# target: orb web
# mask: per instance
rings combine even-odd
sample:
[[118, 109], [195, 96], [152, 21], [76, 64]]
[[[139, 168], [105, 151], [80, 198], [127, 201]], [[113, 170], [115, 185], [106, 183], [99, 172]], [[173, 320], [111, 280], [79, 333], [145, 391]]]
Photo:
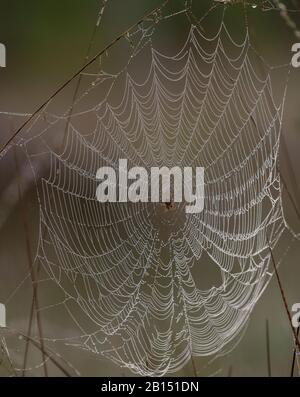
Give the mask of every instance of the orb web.
[[[277, 165], [282, 117], [282, 104], [276, 106], [272, 90], [271, 70], [253, 49], [247, 31], [242, 42], [235, 42], [223, 20], [214, 36], [206, 35], [198, 26], [192, 25], [181, 49], [171, 55], [158, 50], [153, 43], [154, 24], [141, 24], [126, 37], [132, 51], [124, 66], [115, 74], [101, 66], [83, 71], [81, 84], [84, 88], [70, 109], [60, 116], [44, 111], [34, 122], [18, 144], [25, 150], [35, 176], [40, 218], [39, 242], [34, 265], [39, 273], [39, 287], [53, 290], [40, 309], [44, 318], [54, 319], [57, 311], [65, 314], [65, 321], [72, 330], [71, 334], [63, 337], [45, 332], [43, 339], [48, 343], [60, 343], [90, 351], [142, 375], [162, 375], [180, 370], [192, 356], [209, 356], [223, 351], [240, 335], [256, 303], [270, 280], [270, 248], [276, 245], [286, 227], [282, 210], [280, 180]], [[204, 210], [198, 214], [185, 214], [184, 205], [175, 205], [170, 209], [162, 204], [146, 203], [99, 203], [96, 199], [96, 169], [108, 165], [117, 168], [119, 158], [127, 158], [129, 166], [142, 166], [148, 168], [155, 166], [202, 166], [205, 170], [205, 191]]]

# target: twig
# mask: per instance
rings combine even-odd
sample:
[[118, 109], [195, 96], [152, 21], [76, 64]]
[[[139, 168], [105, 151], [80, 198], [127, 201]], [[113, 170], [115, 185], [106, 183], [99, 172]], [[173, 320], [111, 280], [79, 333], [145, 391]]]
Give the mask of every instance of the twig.
[[[101, 18], [102, 18], [105, 6], [107, 2], [107, 0], [103, 0], [101, 5], [100, 8], [94, 28], [90, 39], [88, 45], [84, 59], [83, 67], [87, 61], [88, 61], [90, 57], [90, 53], [93, 46], [98, 29], [100, 25]], [[82, 79], [82, 74], [80, 73], [77, 81], [72, 100], [70, 109], [69, 110], [66, 121], [66, 124], [63, 136], [62, 145], [63, 147], [66, 137], [67, 133], [74, 107], [75, 102], [78, 95], [78, 94]]]
[[[94, 42], [96, 34], [100, 24], [100, 20], [103, 14], [104, 8], [107, 0], [103, 0], [97, 18], [87, 49], [85, 57], [86, 62], [89, 58], [90, 52]], [[73, 110], [74, 105], [80, 86], [82, 78], [82, 74], [80, 74], [76, 85], [72, 100], [71, 107], [68, 114], [66, 126], [63, 141], [66, 134], [69, 125]], [[34, 308], [34, 299], [32, 299], [29, 324], [28, 327], [28, 331], [27, 335], [30, 336], [32, 327]], [[25, 370], [26, 368], [29, 349], [29, 344], [30, 340], [28, 338], [27, 340], [24, 357], [23, 368], [23, 376], [25, 376]], [[41, 267], [38, 265], [37, 272], [38, 273]], [[38, 290], [38, 284], [35, 289]]]
[[267, 359], [268, 373], [268, 377], [271, 377], [271, 363], [270, 348], [270, 344], [269, 327], [269, 323], [267, 318], [266, 323], [266, 339], [267, 355]]
[[270, 252], [272, 262], [279, 288], [283, 303], [288, 317], [290, 326], [293, 334], [294, 335], [295, 343], [299, 350], [300, 350], [300, 344], [297, 333], [292, 323], [292, 319], [287, 302], [278, 271], [276, 265], [272, 249], [269, 241], [267, 235], [266, 238], [268, 243], [268, 247]]
[[[52, 99], [68, 85], [73, 80], [79, 75], [72, 99], [71, 107], [68, 114], [64, 137], [65, 137], [70, 121], [73, 111], [74, 104], [78, 94], [82, 78], [81, 72], [85, 69], [123, 37], [131, 30], [145, 19], [147, 18], [160, 9], [165, 6], [168, 0], [164, 2], [161, 6], [157, 7], [149, 13], [145, 15], [142, 19], [132, 26], [119, 36], [112, 42], [96, 55], [89, 61], [88, 61], [91, 49], [93, 45], [98, 28], [99, 28], [100, 20], [103, 14], [104, 6], [108, 0], [104, 0], [98, 14], [96, 23], [93, 30], [86, 53], [85, 58], [88, 62], [84, 64], [80, 70], [78, 71], [68, 80], [60, 87], [33, 113], [13, 135], [6, 143], [1, 150], [0, 155], [10, 143], [21, 131], [40, 111], [50, 103]], [[31, 336], [31, 331], [33, 318], [33, 314], [35, 303], [34, 296], [31, 307], [29, 326], [28, 329], [28, 335]], [[27, 361], [29, 346], [30, 339], [28, 337], [27, 341], [24, 358], [24, 366], [23, 377], [25, 374], [25, 370]], [[36, 286], [36, 292], [37, 290], [37, 284]]]
[[[33, 305], [36, 312], [36, 316], [39, 338], [42, 348], [43, 365], [44, 369], [44, 373], [47, 378], [48, 373], [47, 366], [45, 360], [44, 344], [43, 337], [42, 324], [40, 316], [38, 299], [37, 288], [37, 283], [35, 271], [33, 266], [33, 262], [31, 250], [31, 246], [29, 238], [29, 229], [28, 225], [27, 214], [23, 200], [22, 188], [21, 187], [20, 175], [19, 164], [17, 156], [16, 149], [14, 152], [15, 158], [16, 170], [18, 185], [18, 197], [21, 208], [21, 216], [23, 224], [24, 230], [26, 247], [28, 266], [30, 274], [32, 284], [33, 292]], [[26, 345], [26, 358], [28, 353], [28, 348]], [[31, 315], [33, 318], [33, 309]]]
[[38, 342], [29, 336], [22, 333], [17, 332], [19, 335], [28, 341], [39, 350], [41, 351], [44, 356], [48, 359], [59, 369], [68, 377], [72, 377], [71, 376], [67, 370], [53, 357], [53, 354], [52, 354], [45, 349], [44, 348], [41, 344], [42, 343]]
[[[296, 360], [297, 349], [298, 348], [294, 347], [293, 356], [292, 364], [291, 373], [291, 377], [295, 376], [294, 375], [294, 371]], [[297, 335], [299, 338], [299, 335], [300, 325], [297, 329]]]
[[194, 375], [196, 377], [198, 377], [197, 371], [193, 355], [192, 354], [191, 352], [191, 361], [193, 369]]
[[[4, 357], [5, 355], [7, 359], [10, 367], [11, 367], [12, 372], [14, 373], [15, 377], [17, 377], [17, 373], [10, 356], [9, 353], [6, 342], [4, 337], [3, 336], [0, 340], [1, 351], [2, 351]], [[10, 369], [4, 365], [3, 365], [4, 359], [3, 357], [3, 360], [1, 359], [0, 365], [2, 365], [9, 371], [10, 371]]]
[[286, 181], [281, 172], [278, 166], [277, 165], [277, 169], [279, 173], [280, 178], [285, 189], [287, 193], [291, 203], [298, 218], [300, 221], [300, 213], [296, 203], [289, 189], [288, 189]]
[[[27, 335], [30, 336], [31, 336], [31, 332], [33, 320], [34, 308], [35, 306], [34, 297], [33, 295], [32, 300], [30, 312], [28, 327]], [[27, 364], [28, 355], [29, 351], [29, 344], [30, 340], [28, 338], [26, 342], [24, 357], [23, 362], [23, 377], [25, 376], [25, 372]], [[36, 288], [38, 288], [37, 286]]]
[[0, 156], [7, 147], [19, 134], [34, 118], [38, 114], [64, 89], [78, 76], [89, 66], [93, 64], [97, 59], [112, 47], [121, 39], [125, 37], [130, 31], [143, 22], [153, 14], [165, 7], [169, 0], [165, 0], [161, 5], [156, 7], [146, 14], [137, 22], [132, 25], [108, 44], [105, 48], [100, 51], [94, 56], [78, 70], [57, 89], [54, 93], [37, 108], [32, 114], [12, 135], [9, 139], [5, 142], [0, 151]]

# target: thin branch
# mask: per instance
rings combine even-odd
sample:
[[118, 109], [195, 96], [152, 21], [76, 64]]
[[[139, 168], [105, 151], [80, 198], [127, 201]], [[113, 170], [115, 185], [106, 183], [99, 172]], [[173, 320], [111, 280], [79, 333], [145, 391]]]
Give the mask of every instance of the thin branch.
[[[42, 324], [39, 309], [38, 297], [37, 290], [37, 283], [35, 271], [33, 266], [33, 262], [29, 237], [30, 234], [29, 229], [27, 217], [27, 212], [25, 206], [21, 185], [19, 164], [16, 150], [14, 151], [15, 159], [18, 189], [18, 197], [21, 208], [21, 217], [23, 225], [24, 230], [26, 247], [28, 266], [30, 274], [32, 284], [33, 294], [33, 305], [35, 309], [39, 338], [42, 348], [43, 365], [44, 369], [44, 373], [47, 378], [48, 373], [47, 366], [45, 361], [44, 346], [43, 337]], [[28, 353], [26, 346], [26, 358]], [[31, 315], [33, 318], [33, 310]]]
[[44, 348], [40, 342], [38, 342], [29, 336], [19, 332], [15, 332], [18, 334], [28, 341], [39, 350], [41, 351], [44, 356], [48, 359], [60, 370], [68, 377], [71, 377], [70, 373], [53, 357], [54, 353], [52, 355], [52, 352], [48, 352], [49, 349], [44, 349]]
[[298, 336], [296, 331], [292, 323], [292, 318], [290, 313], [288, 304], [286, 298], [281, 281], [279, 275], [276, 265], [275, 259], [273, 253], [268, 237], [265, 238], [267, 238], [269, 251], [270, 251], [271, 259], [275, 273], [278, 284], [280, 291], [281, 297], [286, 311], [289, 321], [290, 326], [295, 340], [295, 343], [299, 350], [300, 350], [300, 344]]
[[94, 56], [78, 70], [68, 79], [55, 91], [51, 94], [49, 98], [42, 103], [22, 125], [14, 132], [10, 138], [9, 137], [0, 150], [0, 156], [8, 146], [19, 134], [34, 118], [38, 114], [65, 88], [78, 76], [89, 66], [93, 64], [97, 59], [112, 47], [121, 39], [125, 37], [129, 32], [143, 22], [152, 15], [164, 8], [169, 1], [170, 0], [165, 0], [161, 5], [156, 7], [146, 14], [137, 22], [132, 25], [108, 44], [105, 48], [100, 51]]
[[267, 357], [267, 361], [268, 373], [268, 377], [271, 377], [271, 363], [270, 346], [270, 342], [269, 327], [269, 323], [267, 318], [266, 323], [266, 339]]
[[[89, 59], [91, 50], [95, 41], [96, 35], [97, 34], [104, 11], [105, 6], [107, 2], [107, 0], [102, 0], [101, 3], [100, 8], [92, 34], [87, 47], [86, 54], [85, 54], [83, 66], [85, 65], [85, 64]], [[80, 73], [78, 78], [71, 103], [71, 106], [68, 113], [66, 121], [66, 124], [63, 136], [62, 145], [63, 147], [65, 141], [70, 122], [72, 114], [73, 114], [74, 105], [77, 98], [82, 79], [82, 74]]]
[[[292, 364], [291, 373], [291, 377], [295, 376], [294, 375], [294, 370], [296, 362], [297, 347], [294, 347], [293, 356]], [[299, 335], [300, 325], [297, 329], [297, 335], [299, 338]]]
[[[103, 14], [105, 5], [108, 0], [104, 0], [101, 5], [91, 37], [89, 41], [86, 53], [84, 60], [87, 61], [89, 58], [90, 52], [94, 42], [100, 23], [101, 18]], [[82, 78], [82, 74], [80, 74], [76, 85], [69, 113], [67, 117], [67, 120], [63, 141], [67, 131], [73, 111], [74, 104], [79, 90]], [[31, 336], [31, 332], [33, 320], [34, 308], [35, 305], [33, 297], [31, 306], [29, 322], [27, 335], [30, 337]], [[25, 372], [28, 358], [29, 348], [30, 339], [27, 339], [25, 350], [23, 365], [23, 376], [25, 376]], [[37, 274], [40, 269], [40, 263], [37, 268]], [[38, 285], [36, 285], [36, 290], [38, 289]]]
[[191, 353], [191, 361], [193, 369], [194, 375], [196, 377], [198, 377], [197, 371], [193, 355]]
[[[118, 41], [128, 33], [132, 29], [154, 13], [165, 6], [168, 0], [164, 2], [161, 6], [157, 7], [132, 26], [119, 36], [112, 42], [96, 55], [89, 61], [88, 61], [93, 44], [100, 24], [100, 20], [103, 14], [105, 3], [106, 5], [107, 0], [104, 0], [98, 13], [97, 20], [92, 33], [85, 56], [85, 60], [89, 62], [83, 64], [82, 68], [78, 71], [68, 80], [60, 87], [33, 113], [13, 135], [6, 143], [1, 150], [0, 155], [10, 143], [22, 130], [38, 113], [50, 103], [52, 99], [68, 85], [73, 80], [78, 76], [79, 76], [74, 92], [70, 109], [67, 118], [67, 120], [64, 137], [65, 136], [68, 128], [73, 111], [74, 104], [78, 94], [82, 78], [82, 71], [90, 65]], [[35, 302], [35, 294], [33, 297], [30, 314], [30, 317], [28, 329], [28, 335], [30, 338], [31, 332]], [[28, 357], [29, 347], [29, 342], [32, 340], [28, 337], [25, 350], [23, 370], [23, 376], [25, 376], [25, 371]], [[37, 284], [36, 286], [36, 293], [37, 291]]]
[[[30, 336], [31, 336], [31, 332], [33, 320], [34, 309], [35, 305], [34, 296], [32, 298], [30, 313], [28, 327], [27, 335]], [[30, 340], [28, 338], [26, 342], [24, 357], [23, 362], [23, 377], [25, 377], [26, 368], [27, 364], [28, 355], [29, 351], [29, 344]]]
[[298, 218], [300, 221], [300, 212], [294, 199], [287, 185], [286, 181], [281, 172], [278, 166], [277, 165], [277, 169], [279, 173], [280, 178], [285, 189], [287, 193], [291, 203]]
[[10, 373], [10, 370], [4, 363], [5, 356], [7, 359], [12, 372], [14, 373], [15, 377], [17, 377], [17, 373], [10, 356], [9, 353], [6, 342], [4, 337], [1, 337], [0, 340], [0, 344], [2, 353], [4, 357], [3, 356], [3, 361], [1, 358], [0, 365], [3, 365], [6, 370]]

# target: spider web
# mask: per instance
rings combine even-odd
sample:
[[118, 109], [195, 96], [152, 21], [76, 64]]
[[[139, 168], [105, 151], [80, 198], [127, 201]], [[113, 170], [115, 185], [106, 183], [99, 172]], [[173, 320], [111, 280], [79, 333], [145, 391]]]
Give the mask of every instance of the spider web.
[[[39, 308], [44, 318], [53, 319], [57, 313], [64, 313], [64, 320], [71, 332], [66, 338], [44, 333], [43, 340], [47, 343], [61, 343], [90, 351], [142, 375], [162, 375], [180, 370], [192, 356], [210, 356], [224, 351], [232, 345], [244, 329], [252, 310], [271, 278], [270, 247], [276, 246], [282, 234], [288, 227], [284, 219], [281, 198], [280, 177], [277, 165], [283, 105], [275, 105], [270, 69], [252, 48], [247, 30], [243, 41], [235, 42], [222, 19], [215, 35], [204, 34], [200, 26], [192, 24], [182, 49], [171, 55], [158, 50], [152, 42], [158, 23], [188, 10], [184, 9], [170, 15], [156, 14], [126, 35], [130, 54], [119, 71], [111, 73], [110, 54], [101, 57], [99, 65], [93, 65], [82, 73], [82, 91], [63, 115], [56, 115], [47, 110], [37, 117], [18, 144], [26, 153], [35, 176], [40, 217], [39, 242], [34, 265], [38, 278], [39, 290], [51, 289], [51, 299]], [[117, 168], [119, 158], [128, 158], [128, 166], [169, 166], [205, 167], [205, 208], [200, 214], [185, 214], [184, 204], [176, 205], [169, 211], [163, 204], [143, 203], [98, 203], [95, 197], [97, 168], [108, 165]], [[42, 170], [40, 164], [48, 165]]]

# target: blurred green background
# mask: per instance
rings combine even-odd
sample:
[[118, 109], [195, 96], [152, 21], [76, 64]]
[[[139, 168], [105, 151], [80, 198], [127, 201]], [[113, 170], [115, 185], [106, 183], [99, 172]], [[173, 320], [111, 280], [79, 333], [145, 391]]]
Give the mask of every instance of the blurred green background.
[[[0, 112], [32, 113], [52, 92], [82, 66], [90, 38], [94, 29], [101, 2], [94, 0], [64, 0], [60, 1], [46, 0], [22, 0], [16, 1], [0, 0], [0, 41], [7, 47], [7, 67], [0, 70]], [[292, 364], [293, 342], [291, 332], [275, 278], [273, 279], [254, 310], [248, 325], [240, 342], [232, 352], [223, 357], [217, 357], [211, 364], [209, 358], [195, 358], [177, 375], [194, 376], [196, 370], [198, 377], [216, 374], [223, 376], [267, 376], [266, 319], [269, 323], [272, 376], [289, 376]], [[24, 235], [19, 217], [19, 205], [15, 189], [8, 190], [11, 162], [1, 160], [0, 253], [0, 302], [5, 302], [13, 288], [17, 286], [25, 272], [24, 256], [25, 250]], [[270, 65], [281, 65], [289, 62], [291, 57], [291, 45], [298, 40], [278, 11], [262, 11], [258, 8], [247, 7], [247, 13], [251, 43]], [[292, 193], [299, 206], [300, 144], [300, 119], [299, 108], [300, 70], [294, 69], [290, 74], [285, 108], [283, 132], [286, 150], [281, 153], [280, 162]], [[155, 0], [109, 0], [91, 50], [91, 56], [103, 48], [122, 32], [162, 1]], [[100, 376], [129, 376], [130, 372], [94, 355], [74, 349], [62, 353], [83, 375]], [[300, 302], [300, 271], [299, 260], [300, 248], [295, 242], [279, 270], [289, 303]], [[175, 47], [184, 40], [187, 24], [174, 19], [163, 29], [162, 45]], [[243, 7], [239, 4], [227, 7], [226, 22], [237, 35], [245, 32], [245, 17]], [[34, 200], [33, 185], [27, 189], [32, 245], [36, 246], [36, 224], [37, 216], [34, 210]], [[15, 127], [25, 120], [21, 117], [11, 120], [3, 113], [0, 120], [0, 145], [11, 135], [11, 122]], [[300, 231], [300, 226], [290, 206], [288, 197], [284, 194], [285, 210], [293, 228]], [[20, 327], [25, 329], [30, 306], [30, 299], [17, 309], [20, 317]], [[211, 6], [212, 1], [194, 1], [195, 14], [200, 17]], [[11, 347], [15, 345], [16, 360], [21, 357], [24, 342], [14, 340], [12, 336], [5, 335]], [[286, 82], [281, 73], [274, 80], [275, 94], [279, 95]], [[172, 0], [170, 7], [182, 7], [184, 1]], [[300, 12], [292, 14], [294, 20], [300, 27]], [[57, 369], [51, 367], [51, 374], [62, 375]], [[0, 375], [7, 375], [6, 369], [0, 366]], [[35, 370], [29, 375], [41, 375], [41, 370]], [[291, 177], [290, 166], [294, 171], [296, 178]], [[32, 352], [33, 362], [37, 353]]]

